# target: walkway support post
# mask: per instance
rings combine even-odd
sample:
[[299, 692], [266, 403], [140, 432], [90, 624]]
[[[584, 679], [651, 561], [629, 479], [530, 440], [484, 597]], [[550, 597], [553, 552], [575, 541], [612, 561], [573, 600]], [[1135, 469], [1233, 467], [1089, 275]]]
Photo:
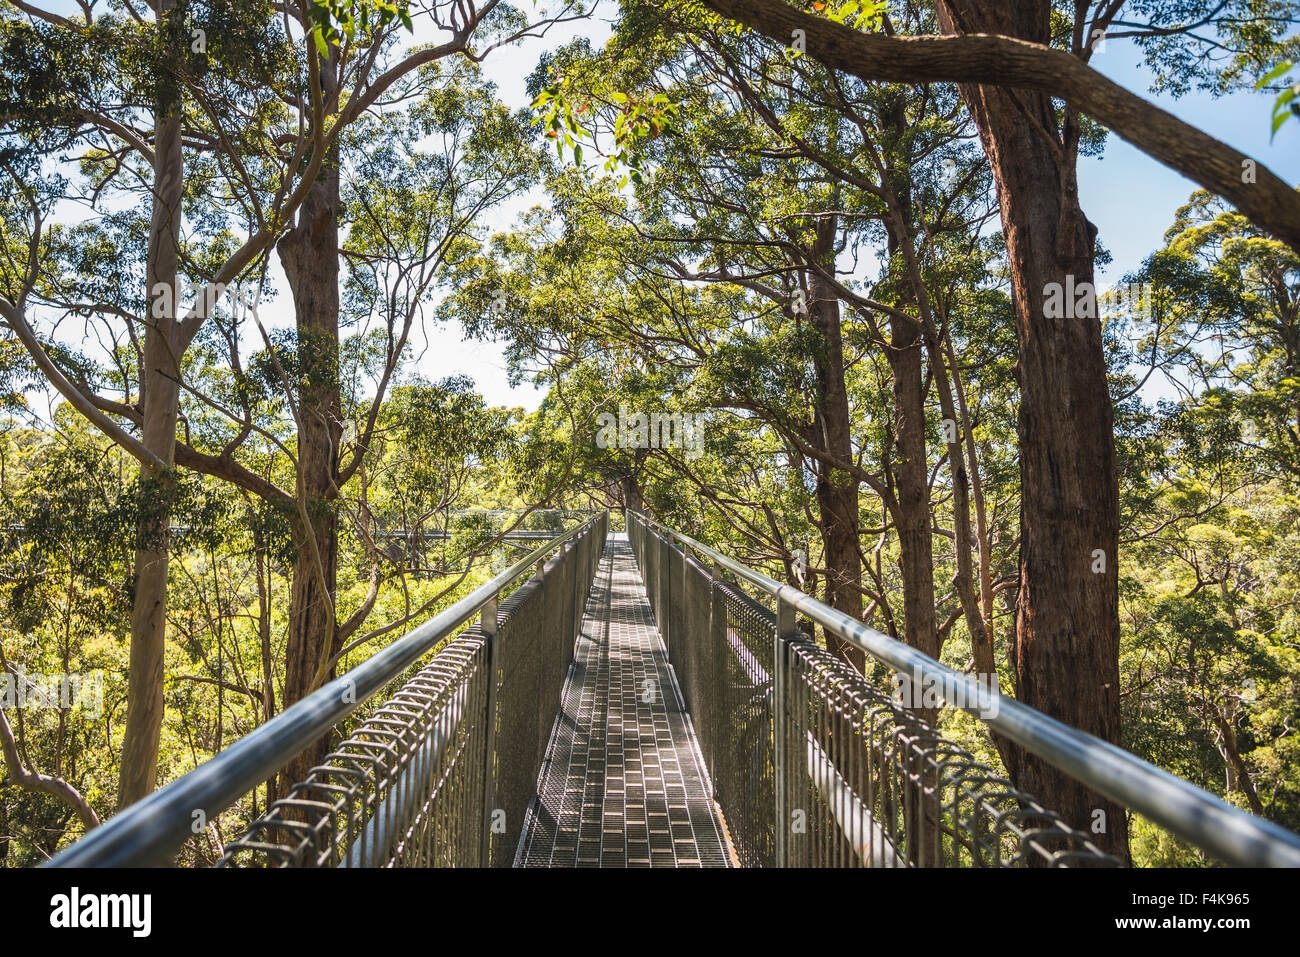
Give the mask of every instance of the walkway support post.
[[789, 642], [798, 636], [795, 607], [778, 597], [773, 646], [773, 750], [775, 826], [774, 837], [775, 867], [788, 867], [787, 839], [790, 826], [790, 816], [787, 809], [788, 791], [787, 763], [789, 759], [788, 742], [787, 688], [788, 654]]
[[484, 753], [483, 808], [481, 836], [481, 867], [492, 867], [491, 842], [496, 791], [496, 740], [499, 652], [498, 595], [483, 606], [480, 616], [480, 628], [485, 644], [485, 658], [488, 679]]
[[[722, 702], [725, 687], [727, 638], [727, 610], [721, 587], [724, 581], [724, 568], [714, 561], [711, 567], [710, 596], [710, 623], [707, 659], [710, 663], [709, 672], [711, 678], [709, 693], [715, 705], [711, 714], [717, 715], [718, 702]], [[710, 785], [715, 801], [720, 798], [718, 783], [718, 763], [723, 760], [715, 744], [716, 729], [710, 728], [700, 744], [709, 748], [708, 758], [712, 761], [708, 765]]]
[[667, 536], [660, 539], [660, 551], [658, 567], [658, 606], [655, 610], [656, 622], [665, 645], [666, 650], [670, 649], [674, 637], [670, 633], [668, 608], [672, 599], [671, 574], [671, 554], [672, 544]]

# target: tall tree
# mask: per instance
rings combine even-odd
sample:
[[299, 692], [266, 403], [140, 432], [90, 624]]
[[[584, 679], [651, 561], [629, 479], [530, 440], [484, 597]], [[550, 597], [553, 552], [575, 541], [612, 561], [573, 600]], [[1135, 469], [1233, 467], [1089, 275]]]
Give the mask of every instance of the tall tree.
[[[20, 186], [28, 208], [28, 260], [9, 275], [0, 313], [52, 385], [81, 413], [141, 463], [142, 505], [134, 575], [131, 687], [118, 800], [123, 807], [154, 789], [162, 712], [162, 659], [166, 636], [166, 592], [169, 563], [169, 497], [178, 453], [177, 432], [182, 357], [226, 288], [263, 252], [276, 235], [275, 215], [291, 215], [321, 161], [301, 163], [319, 129], [305, 134], [284, 167], [302, 176], [294, 190], [292, 172], [282, 178], [272, 204], [271, 225], [265, 217], [211, 266], [210, 280], [187, 312], [179, 304], [185, 189], [185, 105], [189, 97], [211, 111], [217, 103], [231, 103], [262, 79], [274, 56], [249, 56], [250, 49], [264, 52], [279, 41], [265, 32], [268, 6], [233, 13], [223, 2], [204, 5], [155, 0], [153, 23], [123, 23], [107, 16], [97, 22], [87, 7], [83, 25], [25, 3], [22, 9], [32, 24], [5, 19], [6, 43], [33, 46], [37, 55], [6, 76], [6, 111], [20, 119], [10, 132], [19, 155], [45, 133], [44, 123], [88, 147], [95, 165], [95, 136], [109, 140], [108, 154], [117, 158], [94, 186], [93, 196], [137, 162], [148, 167], [149, 218], [143, 275], [144, 295], [133, 299], [131, 308], [106, 312], [140, 329], [137, 393], [120, 402], [98, 395], [65, 368], [33, 329], [27, 308], [29, 299], [45, 299], [51, 287], [44, 222], [55, 197]], [[191, 16], [197, 12], [223, 22], [230, 41], [212, 51], [218, 65], [244, 61], [246, 86], [225, 85], [223, 72], [208, 76], [205, 63], [196, 62]], [[145, 118], [133, 106], [138, 93], [147, 103], [152, 135], [135, 126]], [[83, 29], [93, 45], [69, 63], [65, 51], [83, 41]], [[110, 76], [94, 58], [96, 51], [120, 68]]]
[[[799, 30], [810, 55], [868, 80], [956, 80], [977, 123], [999, 190], [1017, 317], [1021, 401], [1019, 434], [1022, 469], [1021, 570], [1016, 649], [1017, 697], [1034, 707], [1112, 742], [1119, 742], [1118, 491], [1112, 417], [1098, 316], [1087, 294], [1093, 289], [1095, 232], [1079, 205], [1076, 169], [1083, 111], [1140, 147], [1238, 204], [1258, 224], [1300, 247], [1300, 197], [1276, 176], [1222, 144], [1121, 89], [1086, 65], [1097, 39], [1111, 27], [1124, 4], [1074, 3], [1065, 51], [1054, 49], [1052, 0], [1016, 0], [995, 6], [963, 0], [938, 0], [937, 11], [946, 38], [911, 38], [866, 34], [805, 14], [778, 0], [742, 4], [724, 0], [706, 0], [706, 5], [786, 45]], [[1063, 773], [1024, 751], [1016, 753], [1011, 770], [1018, 783], [1048, 800], [1078, 826], [1103, 813], [1103, 845], [1127, 859], [1127, 829], [1122, 807], [1079, 788]], [[1061, 310], [1044, 310], [1044, 299], [1082, 289], [1085, 295]], [[1055, 109], [1053, 94], [1067, 100], [1064, 112]], [[1183, 31], [1175, 25], [1163, 31], [1169, 37]], [[1161, 8], [1157, 14], [1175, 18], [1178, 12]]]

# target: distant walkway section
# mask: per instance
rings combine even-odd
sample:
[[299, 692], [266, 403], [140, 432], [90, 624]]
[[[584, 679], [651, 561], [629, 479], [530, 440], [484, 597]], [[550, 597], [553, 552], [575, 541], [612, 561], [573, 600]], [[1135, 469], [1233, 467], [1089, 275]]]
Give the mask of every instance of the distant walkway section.
[[626, 534], [617, 533], [609, 537], [588, 605], [547, 757], [539, 777], [538, 794], [520, 842], [517, 863], [525, 867], [730, 867], [723, 826], [709, 791], [706, 774]]

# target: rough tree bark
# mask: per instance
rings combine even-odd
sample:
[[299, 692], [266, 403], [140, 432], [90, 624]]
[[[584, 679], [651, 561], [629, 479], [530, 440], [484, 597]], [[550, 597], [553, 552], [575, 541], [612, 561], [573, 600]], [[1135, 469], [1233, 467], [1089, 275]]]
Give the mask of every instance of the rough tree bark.
[[[922, 356], [922, 338], [918, 323], [899, 316], [890, 316], [890, 340], [886, 353], [893, 377], [898, 462], [895, 472], [900, 563], [903, 585], [906, 643], [937, 659], [940, 651], [935, 599], [933, 543], [925, 427], [925, 387]], [[905, 174], [888, 177], [882, 171], [882, 186], [899, 207], [899, 217], [886, 217], [887, 249], [892, 262], [910, 238], [904, 225], [911, 215], [910, 184]], [[883, 110], [882, 129], [892, 147], [906, 135], [908, 125], [903, 97], [898, 96]], [[898, 283], [899, 290], [910, 288], [909, 277], [903, 276]], [[924, 289], [916, 289], [913, 297], [924, 296]], [[897, 306], [902, 309], [908, 303], [900, 301]]]
[[896, 522], [900, 553], [899, 563], [903, 581], [905, 641], [933, 658], [939, 655], [933, 572], [934, 565], [925, 430], [924, 389], [920, 332], [915, 323], [895, 318], [890, 321], [891, 338], [887, 354], [893, 376], [898, 460], [894, 472], [897, 503]]
[[[962, 84], [962, 94], [974, 116], [996, 180], [1010, 266], [1019, 346], [1018, 377], [1021, 395], [1018, 428], [1021, 463], [1021, 550], [1016, 652], [1017, 698], [1034, 708], [1112, 743], [1120, 742], [1118, 581], [1118, 482], [1112, 411], [1099, 318], [1086, 297], [1068, 304], [1063, 316], [1049, 319], [1043, 307], [1049, 288], [1077, 289], [1094, 281], [1095, 230], [1079, 205], [1075, 171], [1076, 151], [1061, 137], [1052, 99], [1044, 93]], [[1012, 778], [1078, 827], [1105, 826], [1094, 838], [1106, 849], [1128, 860], [1127, 825], [1124, 808], [1088, 790], [1036, 756], [1015, 748], [1009, 752]], [[1050, 1], [1014, 0], [996, 5], [944, 0], [939, 13], [945, 30], [1002, 34], [1044, 44], [1050, 39]]]
[[[338, 370], [339, 258], [339, 187], [338, 150], [328, 152], [323, 168], [299, 210], [295, 227], [280, 241], [277, 248], [294, 300], [298, 346], [298, 447], [299, 495], [306, 500], [308, 520], [295, 519], [294, 538], [298, 556], [291, 583], [283, 706], [288, 707], [315, 689], [321, 665], [339, 650], [333, 609], [336, 592], [338, 543], [336, 504], [342, 418]], [[324, 758], [329, 742], [325, 737], [286, 767], [280, 789], [282, 794]], [[337, 86], [335, 55], [320, 58], [322, 95], [329, 103]]]
[[[1062, 140], [1050, 96], [1060, 96], [1161, 161], [1232, 201], [1257, 224], [1300, 248], [1300, 195], [1260, 166], [1248, 185], [1241, 174], [1247, 157], [1119, 87], [1071, 55], [1048, 47], [1050, 0], [1010, 0], [998, 4], [940, 0], [940, 18], [948, 38], [899, 38], [865, 34], [797, 10], [778, 0], [706, 0], [706, 5], [785, 44], [802, 29], [808, 55], [870, 81], [957, 81], [973, 114], [997, 182], [1016, 305], [1021, 397], [1022, 517], [1021, 588], [1017, 611], [1017, 697], [1038, 709], [1111, 742], [1119, 742], [1117, 561], [1118, 491], [1111, 408], [1098, 318], [1074, 310], [1060, 319], [1044, 318], [1044, 296], [1053, 282], [1069, 289], [1092, 283], [1094, 230], [1078, 206], [1073, 145]], [[1128, 861], [1127, 826], [1123, 808], [1085, 789], [1037, 758], [1021, 752], [1010, 769], [1019, 786], [1039, 796], [1075, 826], [1088, 828], [1105, 815], [1098, 843]]]
[[[844, 374], [844, 359], [838, 294], [817, 271], [809, 271], [809, 320], [822, 339], [814, 360], [816, 389], [813, 425], [804, 439], [811, 445], [821, 447], [842, 461], [852, 461], [852, 425]], [[862, 617], [861, 564], [858, 548], [859, 526], [859, 478], [821, 461], [816, 466], [816, 491], [825, 559], [825, 602], [859, 621]], [[826, 215], [817, 222], [815, 243], [809, 251], [809, 259], [833, 271], [838, 218]], [[835, 636], [827, 635], [828, 650], [860, 670], [864, 667], [864, 653]]]
[[644, 514], [645, 504], [642, 490], [635, 474], [629, 473], [619, 476], [617, 481], [618, 495], [623, 507]]

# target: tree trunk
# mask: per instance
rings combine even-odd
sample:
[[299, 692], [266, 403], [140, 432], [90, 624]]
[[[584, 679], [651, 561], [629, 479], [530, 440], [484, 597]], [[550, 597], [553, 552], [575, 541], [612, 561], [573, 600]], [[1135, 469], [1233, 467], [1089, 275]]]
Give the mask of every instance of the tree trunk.
[[618, 494], [623, 508], [639, 513], [644, 514], [645, 506], [643, 495], [635, 474], [627, 473], [618, 477]]
[[[294, 534], [297, 557], [290, 588], [289, 631], [287, 640], [284, 706], [288, 707], [314, 690], [321, 664], [338, 651], [334, 613], [338, 544], [336, 502], [342, 420], [338, 369], [339, 257], [338, 228], [339, 188], [338, 154], [336, 149], [328, 155], [318, 179], [299, 211], [297, 224], [277, 246], [294, 301], [298, 339], [298, 445], [299, 497], [305, 499], [309, 522], [295, 519]], [[324, 737], [287, 767], [279, 789], [282, 795], [326, 756], [329, 740]], [[332, 97], [336, 82], [333, 60], [321, 58], [321, 88], [326, 101]]]
[[[903, 584], [905, 642], [937, 660], [940, 652], [936, 610], [929, 479], [925, 429], [925, 385], [922, 356], [922, 338], [918, 322], [891, 317], [889, 342], [886, 353], [892, 372], [897, 440], [897, 464], [894, 470], [897, 528]], [[911, 182], [907, 173], [903, 169], [889, 176], [882, 171], [882, 185], [893, 198], [898, 216], [886, 218], [887, 249], [892, 263], [903, 245], [912, 243], [908, 228], [912, 214]], [[881, 125], [888, 149], [892, 152], [909, 132], [903, 95], [895, 95], [882, 111]], [[926, 294], [923, 288], [913, 288], [912, 299], [918, 303]], [[906, 277], [898, 284], [900, 289], [908, 288]], [[903, 308], [908, 302], [900, 301], [895, 304]]]
[[891, 323], [891, 339], [888, 356], [893, 375], [898, 459], [895, 469], [897, 508], [896, 520], [903, 582], [905, 641], [911, 646], [934, 658], [939, 656], [933, 572], [934, 568], [924, 414], [924, 388], [920, 334], [915, 322], [893, 319]]
[[[126, 723], [119, 774], [118, 803], [119, 810], [148, 795], [155, 788], [164, 703], [163, 693], [170, 527], [170, 499], [175, 480], [169, 468], [174, 463], [179, 402], [179, 357], [181, 350], [176, 301], [184, 170], [179, 92], [165, 75], [159, 81], [155, 106], [154, 191], [146, 280], [150, 317], [145, 336], [141, 389], [143, 410], [142, 444], [169, 466], [168, 472], [141, 466], [140, 510], [135, 553]], [[163, 40], [169, 50], [175, 50], [176, 30], [167, 16], [175, 0], [161, 0], [158, 4]]]
[[1238, 747], [1235, 722], [1236, 712], [1236, 702], [1229, 700], [1228, 714], [1224, 715], [1214, 703], [1210, 703], [1208, 709], [1210, 716], [1220, 735], [1220, 750], [1226, 761], [1226, 790], [1229, 794], [1236, 789], [1244, 796], [1251, 811], [1255, 815], [1262, 816], [1266, 813], [1252, 779]]
[[[1051, 98], [1039, 92], [964, 84], [962, 94], [974, 116], [996, 180], [1010, 266], [1019, 345], [1018, 376], [1021, 395], [1018, 426], [1021, 462], [1021, 583], [1017, 612], [1016, 672], [1019, 701], [1111, 743], [1120, 743], [1117, 566], [1118, 540], [1118, 485], [1111, 402], [1095, 300], [1067, 301], [1060, 317], [1049, 317], [1043, 306], [1050, 289], [1068, 291], [1092, 286], [1095, 230], [1079, 208], [1075, 175], [1075, 148], [1061, 137]], [[1016, 750], [1010, 771], [1017, 785], [1063, 815], [1068, 823], [1092, 832], [1098, 845], [1128, 861], [1127, 827], [1124, 809], [1030, 754]], [[944, 0], [939, 15], [947, 32], [1000, 34], [1043, 44], [1050, 40], [1049, 0], [1010, 0], [997, 4]]]
[[[858, 549], [859, 523], [859, 479], [821, 462], [817, 468], [816, 496], [819, 508], [826, 571], [825, 603], [859, 621], [862, 617], [861, 564]], [[814, 363], [817, 383], [814, 424], [808, 440], [844, 461], [852, 461], [852, 422], [845, 383], [839, 300], [834, 290], [818, 273], [809, 271], [810, 321], [823, 339]], [[818, 221], [815, 245], [811, 251], [812, 258], [826, 269], [834, 270], [834, 249], [838, 226], [836, 217], [828, 216]], [[833, 635], [827, 635], [827, 649], [860, 670], [864, 667], [865, 654]]]
[[993, 644], [994, 599], [993, 589], [991, 540], [987, 521], [977, 447], [973, 430], [973, 419], [968, 407], [961, 375], [950, 337], [943, 342], [961, 421], [959, 424], [965, 444], [969, 463], [969, 475], [971, 486], [971, 498], [974, 504], [976, 520], [976, 538], [979, 562], [978, 575], [981, 613], [990, 648]]
[[[271, 647], [271, 624], [270, 619], [271, 597], [271, 581], [264, 541], [259, 534], [254, 541], [255, 569], [258, 598], [258, 629], [261, 658], [262, 684], [262, 721], [269, 721], [275, 714], [274, 668]], [[274, 775], [267, 779], [266, 807], [276, 802], [278, 796], [277, 779]]]

